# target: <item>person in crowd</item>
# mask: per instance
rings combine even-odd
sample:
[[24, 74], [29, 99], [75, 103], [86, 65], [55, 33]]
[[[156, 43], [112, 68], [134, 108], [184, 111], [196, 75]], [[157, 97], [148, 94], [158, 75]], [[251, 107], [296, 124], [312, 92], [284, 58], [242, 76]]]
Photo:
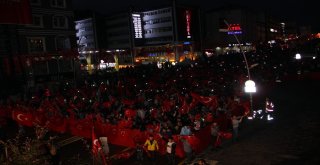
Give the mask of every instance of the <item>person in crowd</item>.
[[265, 111], [266, 116], [267, 114], [267, 120], [273, 120], [274, 106], [273, 102], [267, 97], [266, 100]]
[[187, 139], [186, 139], [182, 137], [180, 137], [180, 139], [183, 145], [183, 149], [185, 153], [186, 159], [186, 163], [190, 163], [192, 159], [192, 155], [193, 153], [192, 148], [190, 144]]
[[166, 153], [168, 161], [168, 165], [175, 165], [175, 156], [176, 150], [175, 152], [176, 148], [176, 143], [174, 141], [172, 136], [171, 135], [168, 139], [167, 145], [166, 148]]
[[50, 140], [47, 144], [49, 151], [49, 152], [51, 156], [51, 161], [52, 165], [60, 165], [61, 161], [60, 158], [60, 154], [58, 153], [58, 149], [56, 145], [54, 144], [52, 140]]
[[210, 165], [205, 161], [206, 160], [202, 158], [198, 160], [197, 165]]
[[143, 151], [143, 145], [139, 143], [137, 143], [136, 148], [136, 159], [140, 165], [141, 163], [142, 165], [143, 157], [143, 153], [144, 149]]
[[232, 117], [232, 128], [233, 132], [232, 137], [232, 141], [235, 142], [238, 140], [238, 134], [239, 124], [242, 122], [243, 116], [241, 117], [240, 118], [234, 115]]
[[213, 151], [215, 148], [219, 148], [220, 146], [221, 145], [219, 140], [221, 140], [217, 138], [219, 138], [219, 127], [217, 123], [218, 122], [214, 122], [211, 126], [211, 134], [213, 142], [213, 149], [212, 147]]
[[146, 151], [153, 165], [154, 164], [156, 163], [156, 154], [159, 149], [158, 143], [154, 138], [152, 134], [150, 134], [148, 139], [146, 141], [144, 145], [145, 148], [146, 146]]
[[190, 127], [191, 126], [186, 125], [182, 127], [181, 130], [180, 135], [187, 135], [188, 136], [192, 134]]

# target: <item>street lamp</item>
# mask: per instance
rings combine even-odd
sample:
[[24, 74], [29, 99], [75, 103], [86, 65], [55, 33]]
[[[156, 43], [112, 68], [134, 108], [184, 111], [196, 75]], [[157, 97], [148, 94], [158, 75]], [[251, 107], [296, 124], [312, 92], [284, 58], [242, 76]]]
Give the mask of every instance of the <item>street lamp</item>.
[[299, 53], [298, 53], [295, 55], [295, 59], [298, 60], [302, 59], [301, 58], [301, 54]]
[[[252, 101], [253, 103], [252, 98], [252, 93], [255, 93], [256, 91], [256, 89], [255, 82], [252, 80], [251, 79], [249, 67], [246, 56], [244, 52], [243, 50], [242, 52], [242, 48], [239, 40], [236, 34], [234, 33], [232, 33], [236, 40], [239, 46], [240, 50], [241, 53], [244, 59], [246, 67], [248, 78], [248, 79], [245, 83], [245, 88], [244, 88], [246, 93], [249, 93], [250, 99], [250, 114], [252, 114], [252, 108], [253, 110], [252, 104], [253, 106]], [[229, 24], [225, 19], [224, 22], [227, 26], [229, 30], [230, 29], [230, 25]]]

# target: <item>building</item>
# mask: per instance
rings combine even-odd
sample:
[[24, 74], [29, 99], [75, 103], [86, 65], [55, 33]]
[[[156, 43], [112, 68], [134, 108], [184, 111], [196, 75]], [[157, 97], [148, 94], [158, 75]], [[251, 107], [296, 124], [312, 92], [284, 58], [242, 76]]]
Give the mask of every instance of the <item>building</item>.
[[32, 24], [24, 26], [17, 28], [17, 33], [19, 40], [20, 45], [19, 49], [21, 54], [43, 53], [44, 52], [50, 53], [54, 53], [58, 51], [67, 50], [75, 47], [75, 33], [73, 27], [73, 14], [71, 0], [31, 0], [31, 4]]
[[119, 61], [135, 63], [142, 64], [140, 63], [161, 62], [169, 61], [174, 62], [181, 61], [186, 58], [194, 59], [199, 53], [201, 40], [199, 18], [199, 9], [197, 8], [178, 5], [174, 2], [173, 5], [161, 8], [157, 8], [152, 10], [136, 11], [132, 8], [127, 12], [117, 13], [106, 18], [106, 28], [107, 34], [106, 36], [108, 43], [107, 49], [119, 55]]
[[172, 6], [141, 12], [133, 12], [132, 15], [133, 29], [135, 62], [141, 63], [146, 62], [166, 62], [164, 61], [177, 62], [181, 61], [187, 58], [192, 59], [196, 58], [201, 50], [200, 51], [201, 36], [199, 16], [200, 17], [198, 8], [178, 5], [174, 2]]
[[206, 50], [210, 50], [219, 54], [229, 52], [240, 52], [239, 45], [234, 36], [235, 34], [239, 40], [243, 50], [247, 51], [254, 50], [254, 45], [258, 43], [266, 41], [267, 39], [266, 15], [264, 13], [251, 10], [246, 8], [235, 6], [229, 6], [207, 11], [205, 14], [205, 22], [204, 29], [205, 33], [204, 42], [204, 47]]
[[77, 41], [79, 56], [81, 62], [83, 67], [82, 69], [88, 70], [95, 69], [100, 64], [101, 55], [105, 53], [107, 43], [105, 29], [105, 25], [104, 16], [96, 12], [90, 11], [76, 11], [75, 16], [77, 21], [75, 21], [75, 26]]
[[131, 19], [131, 8], [130, 10], [122, 12], [114, 13], [106, 17], [105, 20], [106, 31], [107, 49], [106, 53], [104, 57], [106, 60], [103, 61], [113, 62], [112, 58], [117, 58], [118, 62], [119, 62], [120, 66], [124, 66], [132, 65], [133, 63], [133, 40], [131, 26], [132, 28]]
[[0, 40], [1, 53], [11, 61], [11, 68], [16, 75], [17, 71], [14, 69], [20, 66], [23, 72], [26, 72], [35, 76], [40, 75], [55, 75], [64, 72], [72, 72], [73, 66], [71, 60], [62, 60], [62, 54], [69, 55], [71, 54], [61, 53], [66, 52], [76, 47], [76, 41], [74, 27], [72, 4], [72, 0], [30, 0], [32, 23], [23, 25], [19, 24], [12, 24], [0, 25], [0, 35], [2, 36]]

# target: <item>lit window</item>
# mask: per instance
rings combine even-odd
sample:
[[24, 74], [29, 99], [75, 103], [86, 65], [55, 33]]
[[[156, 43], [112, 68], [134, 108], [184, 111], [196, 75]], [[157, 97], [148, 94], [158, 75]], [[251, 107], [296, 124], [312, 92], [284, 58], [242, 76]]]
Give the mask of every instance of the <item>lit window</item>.
[[66, 8], [66, 5], [65, 0], [51, 0], [51, 6], [53, 7], [62, 8]]
[[68, 26], [68, 22], [66, 17], [64, 16], [54, 16], [53, 19], [53, 27], [56, 28], [67, 28]]
[[27, 38], [28, 45], [28, 49], [30, 53], [43, 52], [45, 51], [45, 39], [42, 37], [30, 37], [32, 38]]

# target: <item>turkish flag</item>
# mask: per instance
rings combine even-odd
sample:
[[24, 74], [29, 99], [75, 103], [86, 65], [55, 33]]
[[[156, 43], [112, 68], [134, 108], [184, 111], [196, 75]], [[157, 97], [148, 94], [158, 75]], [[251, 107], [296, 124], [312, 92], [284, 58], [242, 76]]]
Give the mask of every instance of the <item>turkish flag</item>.
[[19, 111], [13, 111], [12, 114], [12, 119], [16, 121], [20, 124], [25, 126], [29, 126], [29, 127], [33, 126], [33, 115], [30, 113], [26, 113]]
[[0, 0], [0, 24], [32, 24], [31, 13], [29, 0]]
[[103, 165], [106, 165], [106, 161], [105, 156], [102, 150], [102, 146], [101, 143], [97, 137], [95, 133], [94, 127], [92, 127], [92, 151], [93, 155], [97, 158], [99, 157], [99, 153], [100, 154], [102, 162], [103, 162]]
[[101, 144], [100, 143], [100, 142], [96, 136], [94, 129], [94, 126], [92, 129], [92, 152], [94, 156], [97, 156], [99, 152], [102, 148]]
[[183, 103], [184, 104], [180, 107], [179, 111], [181, 114], [185, 114], [189, 112], [190, 109], [185, 99]]
[[191, 93], [191, 96], [195, 99], [202, 103], [204, 105], [208, 107], [214, 107], [212, 108], [216, 109], [218, 105], [218, 100], [217, 96], [201, 96], [195, 93]]
[[50, 130], [60, 133], [65, 133], [67, 129], [67, 120], [61, 116], [52, 116], [52, 117], [48, 119], [49, 123], [48, 127], [49, 127]]
[[79, 136], [87, 138], [90, 138], [91, 136], [91, 129], [93, 125], [93, 122], [91, 121], [85, 120], [87, 119], [76, 120], [71, 118], [70, 120], [69, 118], [69, 127], [72, 135]]

